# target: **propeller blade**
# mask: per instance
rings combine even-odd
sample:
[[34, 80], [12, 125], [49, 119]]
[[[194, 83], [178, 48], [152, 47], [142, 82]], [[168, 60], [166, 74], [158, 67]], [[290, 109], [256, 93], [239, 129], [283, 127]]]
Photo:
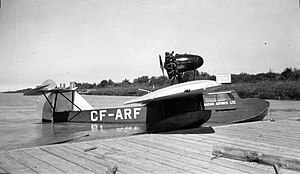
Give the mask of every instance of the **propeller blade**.
[[165, 76], [164, 73], [164, 69], [162, 60], [160, 55], [159, 54], [160, 67], [162, 71], [163, 75], [164, 76]]

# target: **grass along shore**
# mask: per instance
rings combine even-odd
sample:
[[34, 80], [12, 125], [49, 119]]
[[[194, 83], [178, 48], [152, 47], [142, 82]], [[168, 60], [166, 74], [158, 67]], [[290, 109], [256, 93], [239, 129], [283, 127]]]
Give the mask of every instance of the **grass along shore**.
[[226, 85], [223, 85], [221, 89], [226, 90], [236, 90], [242, 99], [243, 98], [257, 98], [266, 99], [287, 100], [300, 100], [300, 81], [259, 81], [261, 82], [251, 83], [242, 83]]

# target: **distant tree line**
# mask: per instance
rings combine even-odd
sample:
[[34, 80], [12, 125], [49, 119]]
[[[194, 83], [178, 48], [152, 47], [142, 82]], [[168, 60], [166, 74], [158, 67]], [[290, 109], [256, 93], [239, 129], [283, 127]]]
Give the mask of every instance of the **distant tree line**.
[[[245, 73], [235, 74], [231, 74], [232, 84], [239, 83], [255, 83], [261, 81], [296, 81], [300, 80], [300, 70], [296, 68], [287, 67], [289, 68], [285, 68], [283, 72], [279, 73], [272, 72], [270, 69], [267, 73], [251, 74]], [[171, 81], [165, 76], [153, 77], [149, 78], [148, 76], [142, 76], [135, 79], [131, 82], [127, 79], [125, 79], [121, 82], [117, 83], [112, 81], [111, 79], [107, 80], [101, 80], [99, 84], [93, 83], [94, 84], [86, 83], [75, 83], [79, 89], [93, 89], [109, 87], [116, 87], [132, 85], [140, 85], [153, 87], [164, 87], [170, 85]], [[191, 81], [195, 79], [198, 80], [216, 80], [216, 75], [211, 75], [206, 72], [192, 71], [189, 71], [183, 74], [183, 81]]]
[[165, 76], [155, 77], [154, 76], [150, 78], [147, 76], [144, 76], [140, 77], [136, 78], [138, 79], [134, 79], [132, 83], [127, 79], [122, 80], [122, 82], [113, 82], [111, 79], [107, 80], [103, 80], [99, 83], [98, 84], [94, 83], [93, 84], [87, 83], [76, 83], [76, 86], [80, 89], [95, 89], [99, 88], [116, 87], [120, 87], [124, 86], [127, 87], [130, 85], [143, 85], [154, 86], [152, 85], [159, 86], [166, 86], [170, 84], [170, 80], [166, 77]]
[[[300, 70], [296, 68], [289, 67], [284, 69], [281, 73], [275, 73], [270, 70], [266, 73], [250, 74], [246, 73], [234, 74], [231, 75], [232, 83], [228, 84], [222, 85], [221, 90], [236, 90], [242, 98], [251, 97], [269, 99], [291, 99], [300, 100]], [[107, 80], [103, 80], [98, 83], [92, 83], [94, 84], [86, 83], [78, 83], [76, 84], [80, 91], [85, 92], [91, 95], [132, 95], [139, 96], [145, 94], [145, 92], [137, 89], [143, 89], [153, 91], [170, 85], [171, 81], [168, 77], [164, 76], [154, 77], [155, 76], [149, 77], [145, 75], [134, 79], [131, 83], [127, 78], [120, 82], [113, 82], [111, 79]], [[216, 76], [208, 74], [207, 72], [191, 71], [184, 73], [182, 81], [203, 80], [216, 80]]]
[[[287, 67], [280, 73], [275, 73], [270, 70], [266, 73], [250, 74], [246, 73], [234, 74], [231, 75], [232, 84], [223, 84], [220, 90], [233, 90], [237, 91], [239, 95], [243, 98], [253, 97], [257, 98], [270, 99], [277, 99], [300, 100], [300, 70], [296, 68]], [[149, 77], [144, 75], [135, 79], [131, 82], [127, 79], [125, 79], [120, 82], [115, 82], [110, 79], [108, 80], [103, 80], [98, 83], [75, 83], [81, 93], [84, 93], [92, 95], [132, 95], [139, 96], [145, 94], [145, 90], [138, 90], [143, 89], [153, 91], [170, 85], [171, 81], [168, 77], [164, 76], [154, 77], [155, 76]], [[216, 76], [206, 73], [208, 72], [190, 71], [183, 74], [183, 81], [202, 80], [216, 80]], [[14, 91], [9, 91], [6, 93], [22, 93], [26, 92], [32, 88], [27, 88], [29, 89], [25, 89]]]
[[253, 83], [261, 81], [296, 81], [300, 80], [300, 70], [296, 68], [294, 68], [288, 67], [290, 68], [285, 68], [283, 72], [279, 73], [275, 73], [270, 70], [269, 72], [265, 73], [261, 73], [253, 75], [254, 74], [241, 73], [237, 75], [233, 74], [232, 77], [232, 83], [237, 83], [248, 82]]

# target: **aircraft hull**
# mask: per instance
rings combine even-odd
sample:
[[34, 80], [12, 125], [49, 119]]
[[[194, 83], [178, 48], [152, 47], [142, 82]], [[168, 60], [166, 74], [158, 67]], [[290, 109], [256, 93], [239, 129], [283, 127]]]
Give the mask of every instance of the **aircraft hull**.
[[261, 99], [252, 98], [246, 99], [242, 99], [241, 99], [235, 92], [231, 93], [234, 98], [232, 100], [220, 102], [216, 102], [212, 104], [207, 104], [206, 109], [211, 110], [212, 110], [212, 114], [210, 119], [204, 124], [206, 125], [220, 125], [224, 124], [241, 123], [245, 122], [262, 121], [268, 114], [270, 104], [266, 101]]
[[62, 88], [44, 89], [44, 86], [33, 90], [28, 95], [44, 95], [45, 101], [40, 102], [39, 112], [42, 116], [42, 121], [55, 122], [67, 122], [90, 123], [98, 123], [96, 124], [106, 123], [119, 125], [120, 124], [126, 124], [130, 125], [135, 124], [142, 124], [146, 125], [146, 131], [151, 132], [157, 132], [185, 128], [193, 126], [200, 126], [209, 119], [211, 115], [211, 111], [204, 110], [203, 93], [221, 86], [217, 82], [205, 80], [207, 81], [198, 81], [188, 82], [161, 89], [126, 103], [126, 104], [141, 103], [145, 105], [132, 106], [132, 105], [115, 108], [97, 109], [93, 107], [81, 96], [76, 92], [76, 88], [71, 87], [69, 88]]
[[98, 109], [79, 111], [73, 111], [59, 112], [53, 113], [52, 120], [43, 119], [43, 121], [64, 122], [96, 123], [99, 124], [99, 123], [120, 124], [126, 124], [130, 125], [135, 124], [144, 125], [145, 131], [148, 132], [157, 132], [173, 130], [186, 128], [197, 127], [203, 124], [209, 119], [211, 115], [211, 111], [207, 110], [202, 111], [199, 107], [199, 101], [198, 97], [188, 97], [180, 99], [174, 99], [155, 102], [149, 105], [145, 106], [134, 106], [118, 108]]
[[[123, 116], [123, 120], [117, 120], [111, 117], [107, 119], [103, 118], [100, 122], [99, 117], [96, 121], [97, 116], [90, 114], [93, 112], [99, 112], [99, 110], [92, 110], [90, 111], [81, 111], [83, 112], [78, 111], [62, 112], [54, 114], [53, 118], [53, 122], [69, 122], [90, 123], [94, 123], [101, 124], [99, 123], [108, 124], [114, 124], [118, 125], [118, 124], [123, 126], [127, 124], [130, 125], [141, 125], [145, 128], [145, 132], [157, 132], [173, 130], [186, 128], [197, 127], [203, 124], [209, 119], [211, 115], [211, 111], [197, 111], [180, 114], [169, 117], [158, 121], [156, 120], [151, 120], [151, 116], [146, 113], [141, 114], [138, 119], [128, 118], [127, 116], [126, 120]], [[51, 121], [45, 119], [42, 121]], [[147, 116], [149, 117], [147, 120]]]

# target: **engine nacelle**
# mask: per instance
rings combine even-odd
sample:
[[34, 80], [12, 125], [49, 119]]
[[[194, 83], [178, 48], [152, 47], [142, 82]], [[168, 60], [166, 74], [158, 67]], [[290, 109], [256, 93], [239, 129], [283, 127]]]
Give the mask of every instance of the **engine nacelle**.
[[177, 63], [177, 68], [179, 72], [183, 72], [193, 70], [195, 70], [203, 65], [204, 62], [202, 57], [197, 55], [185, 54], [177, 54], [173, 57], [175, 57], [176, 65]]

